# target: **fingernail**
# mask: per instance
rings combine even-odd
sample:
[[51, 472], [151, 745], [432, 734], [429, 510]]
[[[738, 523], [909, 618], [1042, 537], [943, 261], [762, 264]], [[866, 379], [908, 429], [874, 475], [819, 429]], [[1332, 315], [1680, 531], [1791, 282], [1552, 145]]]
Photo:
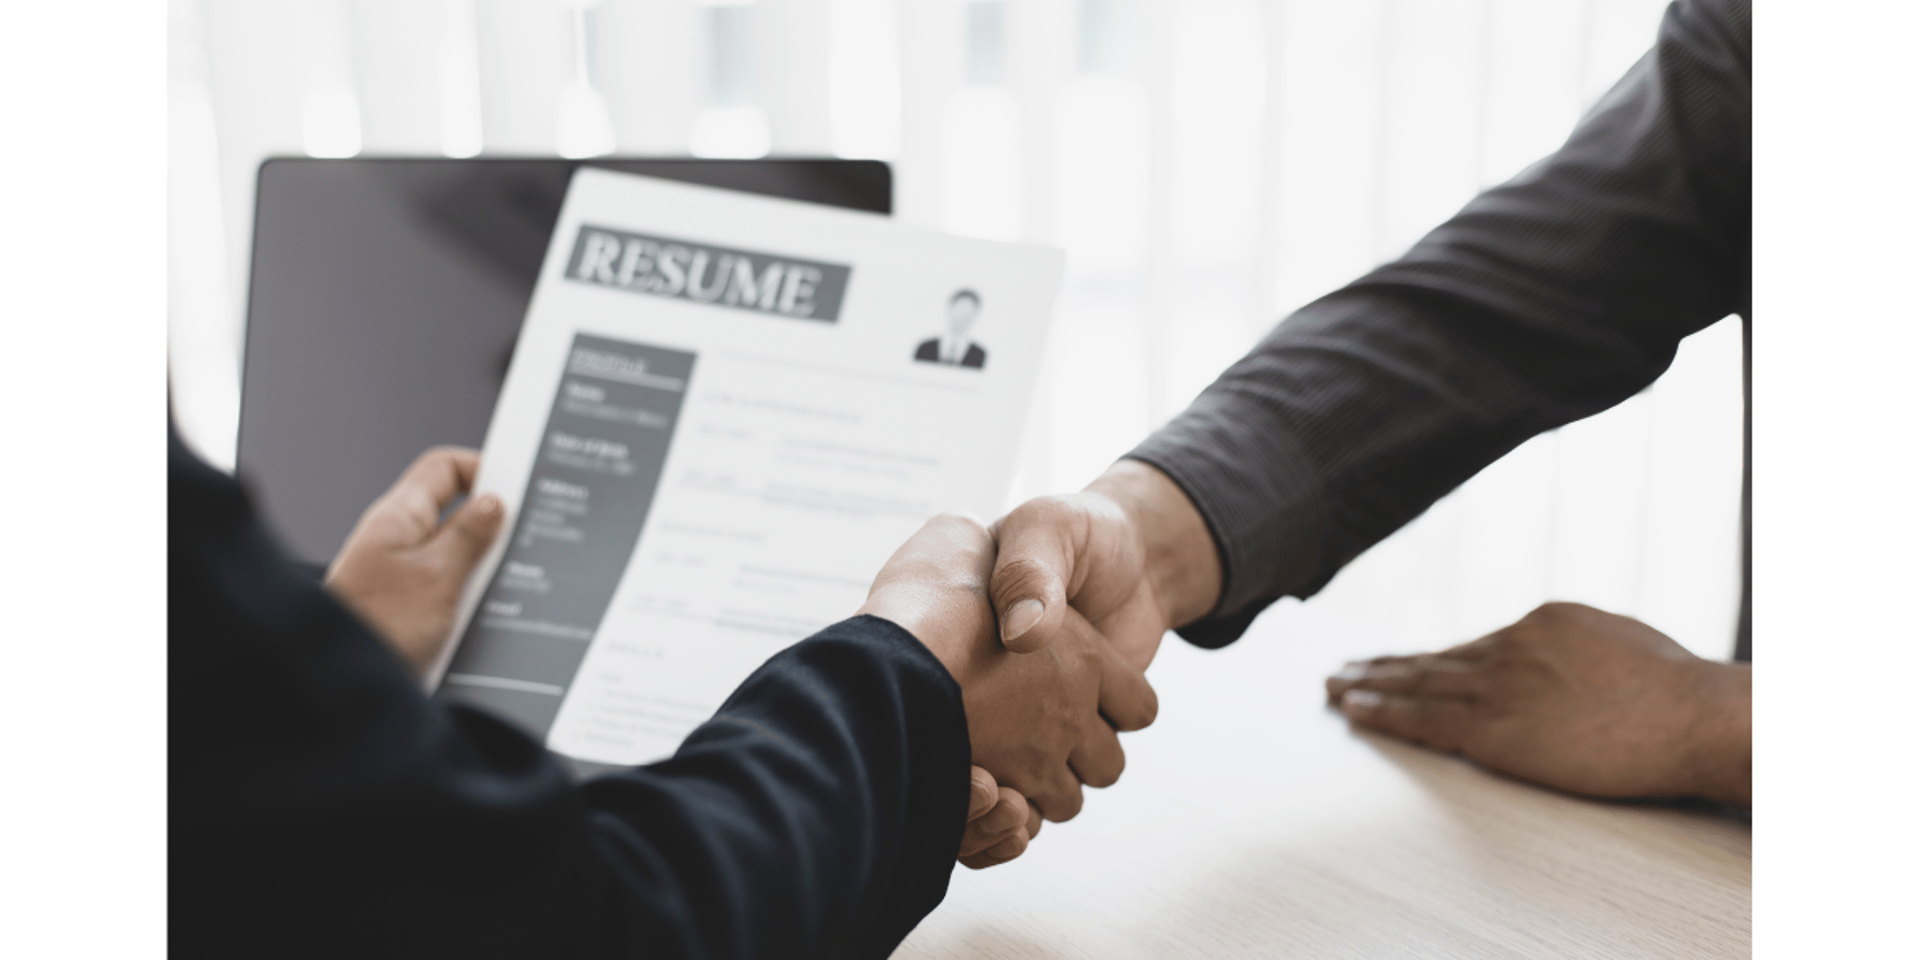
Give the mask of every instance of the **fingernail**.
[[1364, 677], [1367, 671], [1367, 665], [1360, 662], [1348, 662], [1333, 675], [1333, 679], [1349, 681], [1356, 681]]
[[1378, 692], [1356, 689], [1351, 689], [1344, 694], [1341, 701], [1342, 709], [1349, 713], [1362, 712], [1370, 710], [1379, 705], [1383, 699]]
[[1044, 604], [1030, 597], [1014, 602], [1003, 619], [1003, 642], [1017, 639], [1039, 622], [1044, 612]]
[[484, 516], [490, 516], [502, 512], [503, 508], [502, 502], [497, 496], [490, 494], [485, 494], [475, 500], [475, 511]]

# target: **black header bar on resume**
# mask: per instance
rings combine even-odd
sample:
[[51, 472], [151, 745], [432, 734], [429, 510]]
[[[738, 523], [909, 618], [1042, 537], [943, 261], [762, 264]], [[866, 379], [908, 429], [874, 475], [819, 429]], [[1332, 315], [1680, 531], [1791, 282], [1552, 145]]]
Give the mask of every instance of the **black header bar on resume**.
[[641, 293], [799, 319], [836, 322], [852, 267], [804, 260], [784, 256], [723, 248], [697, 242], [642, 235], [589, 225], [580, 226], [566, 274], [567, 279]]

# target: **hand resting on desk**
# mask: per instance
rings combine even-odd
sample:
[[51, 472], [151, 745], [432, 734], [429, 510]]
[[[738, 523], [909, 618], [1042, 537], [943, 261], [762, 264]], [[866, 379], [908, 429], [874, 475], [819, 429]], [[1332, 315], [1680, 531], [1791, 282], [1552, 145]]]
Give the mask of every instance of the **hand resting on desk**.
[[1381, 657], [1351, 664], [1325, 682], [1329, 699], [1357, 724], [1465, 755], [1492, 769], [1572, 793], [1609, 798], [1697, 795], [1736, 805], [1751, 804], [1751, 667], [1703, 660], [1644, 623], [1579, 604], [1550, 602], [1504, 630], [1436, 654]]

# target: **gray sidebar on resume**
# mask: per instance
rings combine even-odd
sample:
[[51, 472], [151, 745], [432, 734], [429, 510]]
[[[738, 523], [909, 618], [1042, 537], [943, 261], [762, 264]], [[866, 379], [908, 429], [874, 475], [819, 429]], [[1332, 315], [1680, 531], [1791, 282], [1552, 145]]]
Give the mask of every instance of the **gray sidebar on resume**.
[[508, 546], [461, 640], [437, 697], [479, 705], [513, 720], [542, 740], [550, 729], [633, 553], [657, 490], [695, 360], [694, 354], [581, 334], [573, 341]]

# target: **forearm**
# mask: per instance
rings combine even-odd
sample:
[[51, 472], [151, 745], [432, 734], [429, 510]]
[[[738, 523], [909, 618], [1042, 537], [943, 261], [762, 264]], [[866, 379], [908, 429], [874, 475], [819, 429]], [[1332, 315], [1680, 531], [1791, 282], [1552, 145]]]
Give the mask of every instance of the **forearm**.
[[1231, 642], [1261, 609], [1282, 596], [1311, 597], [1348, 563], [1496, 459], [1541, 432], [1598, 412], [1637, 393], [1665, 370], [1682, 338], [1748, 305], [1748, 102], [1745, 52], [1722, 47], [1746, 28], [1701, 27], [1699, 4], [1682, 4], [1663, 32], [1660, 47], [1595, 108], [1559, 153], [1477, 198], [1398, 259], [1298, 311], [1129, 456], [1158, 466], [1188, 494], [1216, 538], [1223, 564], [1216, 608], [1181, 633], [1206, 647]]
[[768, 662], [670, 760], [588, 783], [582, 793], [599, 829], [597, 844], [630, 894], [632, 934], [655, 950], [718, 957], [793, 955], [884, 957], [943, 896], [966, 818], [969, 743], [958, 689], [913, 637], [874, 617], [839, 623]]

